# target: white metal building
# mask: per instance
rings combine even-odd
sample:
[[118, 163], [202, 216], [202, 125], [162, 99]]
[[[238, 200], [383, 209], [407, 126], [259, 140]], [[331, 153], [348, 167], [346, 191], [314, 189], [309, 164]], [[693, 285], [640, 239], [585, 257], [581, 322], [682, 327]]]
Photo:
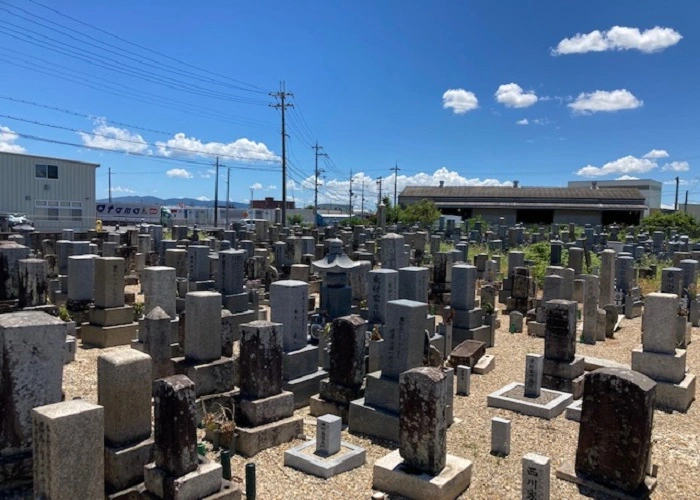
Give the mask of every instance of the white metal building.
[[38, 231], [59, 231], [63, 229], [85, 230], [94, 228], [96, 215], [95, 176], [99, 164], [70, 160], [4, 152], [0, 152], [0, 212], [18, 213], [24, 214], [33, 221]]
[[645, 216], [649, 215], [650, 211], [659, 209], [661, 208], [662, 186], [661, 182], [649, 179], [623, 179], [619, 180], [606, 180], [584, 181], [568, 181], [568, 188], [581, 188], [592, 187], [598, 189], [621, 188], [637, 188], [644, 197], [647, 208], [644, 213]]

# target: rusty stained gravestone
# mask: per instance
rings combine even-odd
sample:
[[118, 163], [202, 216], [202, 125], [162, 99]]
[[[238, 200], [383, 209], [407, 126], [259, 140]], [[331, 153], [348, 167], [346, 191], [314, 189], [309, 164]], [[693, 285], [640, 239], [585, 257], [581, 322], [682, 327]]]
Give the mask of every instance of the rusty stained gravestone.
[[450, 354], [450, 366], [455, 367], [462, 365], [473, 368], [485, 353], [485, 343], [477, 340], [465, 340], [452, 350]]
[[638, 493], [644, 486], [650, 450], [656, 383], [645, 375], [630, 370], [617, 368], [600, 368], [586, 376], [575, 468], [577, 474], [603, 485], [629, 493]]
[[400, 391], [399, 448], [401, 456], [408, 467], [434, 475], [439, 474], [445, 466], [447, 457], [446, 442], [447, 421], [445, 411], [447, 403], [447, 378], [440, 368], [422, 367], [409, 370], [400, 375]]
[[241, 326], [240, 357], [241, 385], [241, 393], [245, 398], [254, 399], [262, 399], [282, 393], [282, 324], [265, 321], [254, 321]]

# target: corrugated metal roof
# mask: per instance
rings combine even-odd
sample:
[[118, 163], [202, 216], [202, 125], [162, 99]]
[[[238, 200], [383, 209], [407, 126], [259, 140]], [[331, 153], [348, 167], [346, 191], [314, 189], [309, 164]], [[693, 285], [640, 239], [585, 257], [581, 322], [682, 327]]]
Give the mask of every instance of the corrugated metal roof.
[[644, 197], [637, 188], [610, 188], [600, 189], [578, 188], [540, 187], [523, 187], [515, 188], [511, 187], [473, 186], [408, 186], [398, 195], [403, 198], [455, 198], [462, 202], [464, 198], [473, 200], [480, 199], [515, 200], [528, 199], [537, 200], [548, 199], [577, 200], [590, 200], [594, 202], [601, 200], [612, 200], [616, 201], [627, 200], [638, 201], [644, 204]]
[[645, 204], [633, 204], [621, 203], [617, 204], [611, 203], [577, 203], [573, 204], [564, 202], [560, 203], [518, 202], [483, 202], [479, 201], [475, 202], [436, 201], [435, 205], [439, 208], [505, 208], [528, 209], [559, 209], [592, 210], [644, 210], [648, 208]]

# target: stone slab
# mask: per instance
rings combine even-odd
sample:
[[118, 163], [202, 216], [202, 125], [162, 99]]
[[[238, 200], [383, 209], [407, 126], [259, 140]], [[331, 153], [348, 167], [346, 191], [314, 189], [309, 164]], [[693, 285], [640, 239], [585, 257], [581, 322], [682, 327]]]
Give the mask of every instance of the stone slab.
[[312, 440], [284, 452], [284, 465], [291, 467], [314, 476], [326, 479], [361, 466], [366, 462], [366, 451], [361, 447], [344, 442], [341, 442], [341, 452], [329, 456], [325, 456], [304, 451], [316, 446], [316, 440]]
[[138, 322], [133, 322], [129, 324], [105, 327], [89, 324], [82, 325], [81, 330], [81, 338], [84, 345], [92, 345], [97, 347], [104, 348], [130, 344], [132, 339], [137, 338]]
[[474, 366], [471, 371], [475, 374], [484, 375], [490, 372], [495, 368], [496, 364], [495, 355], [485, 354]]
[[195, 383], [196, 396], [227, 392], [233, 389], [234, 360], [231, 358], [222, 357], [217, 360], [207, 363], [198, 363], [188, 360], [183, 357], [173, 358], [173, 365], [176, 373], [185, 375]]
[[294, 412], [294, 395], [290, 392], [284, 391], [279, 394], [264, 398], [252, 400], [242, 398], [238, 398], [236, 402], [236, 421], [246, 426], [258, 426], [266, 424], [286, 418], [291, 417]]
[[221, 490], [222, 474], [222, 466], [199, 455], [199, 464], [196, 470], [179, 477], [168, 476], [165, 471], [155, 466], [155, 462], [148, 464], [144, 467], [144, 483], [148, 491], [161, 498], [167, 498], [171, 500], [189, 500], [197, 498], [204, 498]]
[[282, 353], [282, 374], [283, 380], [292, 380], [313, 373], [318, 370], [318, 362], [319, 356], [318, 351], [319, 347], [309, 344], [302, 348], [297, 350]]
[[633, 494], [630, 494], [604, 486], [576, 473], [573, 461], [566, 463], [555, 472], [556, 477], [566, 481], [571, 482], [595, 492], [604, 494], [617, 499], [630, 499], [648, 498], [655, 489], [657, 482], [656, 478], [651, 476], [646, 476], [642, 490]]
[[367, 405], [364, 397], [350, 403], [349, 414], [349, 430], [353, 433], [362, 434], [376, 438], [388, 440], [389, 441], [398, 442], [399, 438], [399, 416], [398, 414]]
[[105, 446], [104, 467], [105, 465], [105, 484], [107, 492], [117, 492], [129, 488], [142, 482], [144, 474], [144, 466], [153, 460], [153, 438], [118, 447]]
[[264, 425], [250, 428], [242, 427], [237, 427], [236, 451], [246, 457], [252, 457], [261, 451], [296, 439], [303, 434], [303, 417], [299, 416], [294, 416]]
[[328, 373], [324, 370], [320, 368], [318, 370], [305, 376], [283, 382], [283, 390], [294, 393], [295, 409], [302, 408], [309, 405], [309, 398], [313, 395], [318, 393], [320, 381], [329, 376]]
[[376, 461], [373, 467], [373, 489], [409, 498], [439, 500], [456, 499], [470, 486], [473, 466], [472, 461], [447, 454], [446, 466], [439, 474], [434, 476], [424, 473], [417, 473], [403, 465], [404, 461], [398, 450], [396, 450]]
[[132, 306], [124, 305], [125, 306], [102, 309], [104, 308], [91, 307], [88, 314], [89, 322], [94, 325], [105, 326], [114, 326], [118, 325], [129, 324], [134, 321], [134, 310]]
[[655, 407], [659, 409], [686, 412], [695, 398], [696, 386], [696, 375], [688, 373], [685, 377], [679, 384], [675, 384], [664, 382], [657, 382], [656, 391]]
[[569, 393], [573, 395], [574, 399], [578, 399], [582, 397], [584, 388], [585, 376], [584, 374], [574, 379], [570, 379], [566, 378], [543, 375], [542, 386], [548, 389], [556, 391]]
[[676, 349], [675, 355], [644, 351], [641, 345], [632, 349], [632, 370], [642, 373], [657, 382], [667, 382], [675, 384], [682, 382], [686, 375], [686, 350]]
[[344, 424], [348, 424], [349, 412], [349, 404], [347, 405], [332, 401], [325, 400], [320, 397], [320, 395], [312, 395], [309, 400], [309, 415], [317, 417], [330, 414], [340, 417], [343, 423]]
[[585, 356], [584, 361], [585, 371], [593, 371], [599, 368], [614, 368], [631, 369], [630, 365], [627, 365], [606, 359], [589, 356]]
[[543, 366], [543, 375], [572, 380], [584, 374], [585, 370], [585, 364], [583, 356], [576, 356], [572, 362], [564, 362], [545, 358]]
[[367, 375], [366, 379], [367, 387], [365, 391], [365, 400], [366, 404], [396, 413], [399, 413], [399, 384], [397, 380], [392, 379], [381, 376], [381, 372], [374, 372]]
[[487, 396], [487, 406], [506, 409], [527, 415], [547, 419], [551, 419], [561, 414], [564, 410], [573, 400], [572, 394], [545, 389], [541, 389], [541, 394], [550, 394], [556, 397], [546, 404], [539, 404], [533, 401], [522, 400], [508, 397], [504, 395], [517, 387], [524, 387], [523, 383], [513, 382], [492, 393]]
[[573, 421], [580, 422], [582, 410], [582, 404], [584, 400], [580, 399], [575, 401], [566, 408], [565, 414], [565, 418]]

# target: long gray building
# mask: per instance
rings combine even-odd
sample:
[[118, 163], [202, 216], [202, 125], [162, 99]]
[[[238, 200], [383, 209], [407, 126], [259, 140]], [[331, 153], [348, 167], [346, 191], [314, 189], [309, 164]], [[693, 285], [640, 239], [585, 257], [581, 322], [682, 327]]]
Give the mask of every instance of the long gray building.
[[581, 224], [606, 224], [617, 223], [638, 225], [647, 207], [644, 197], [637, 188], [614, 188], [602, 189], [546, 187], [516, 187], [438, 186], [408, 186], [400, 194], [398, 200], [400, 205], [406, 206], [424, 199], [431, 199], [444, 215], [458, 215], [465, 219], [479, 216], [488, 222], [497, 223], [501, 217], [509, 224], [520, 222], [528, 224], [574, 223]]
[[39, 231], [59, 231], [63, 229], [87, 230], [95, 227], [96, 211], [95, 174], [99, 164], [63, 159], [5, 152], [0, 152], [0, 212], [24, 214], [32, 220]]

